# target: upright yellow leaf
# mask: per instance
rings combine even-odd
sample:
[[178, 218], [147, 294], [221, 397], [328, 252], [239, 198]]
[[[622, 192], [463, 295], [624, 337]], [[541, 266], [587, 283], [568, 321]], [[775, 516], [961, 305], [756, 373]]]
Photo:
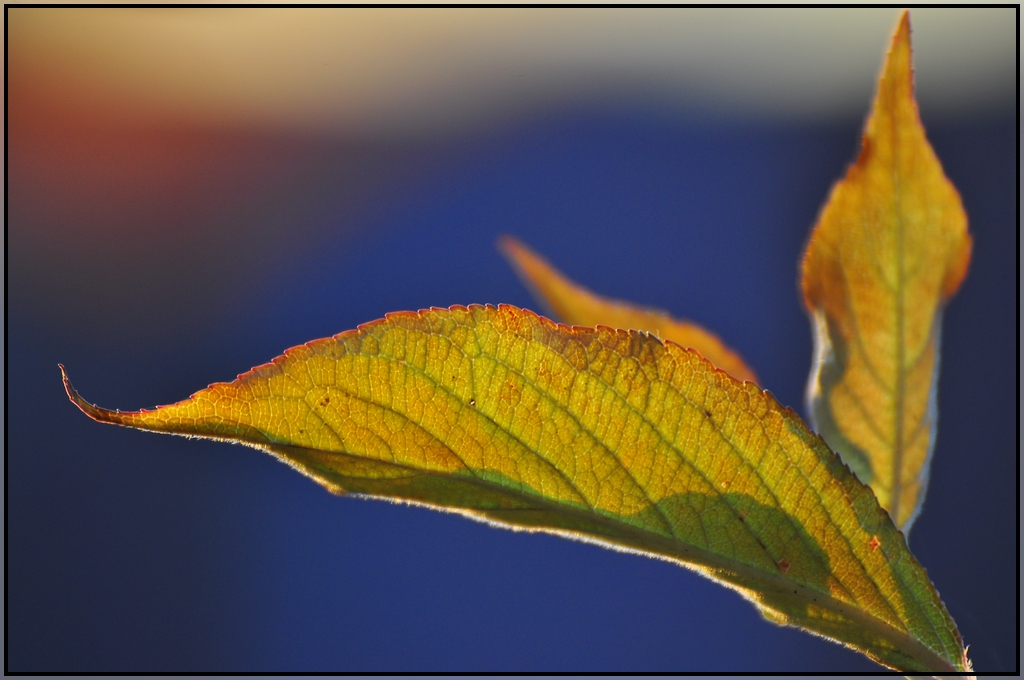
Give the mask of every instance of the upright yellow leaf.
[[869, 483], [898, 526], [908, 532], [923, 503], [934, 440], [941, 317], [945, 301], [956, 291], [966, 273], [972, 247], [959, 195], [945, 175], [921, 125], [913, 93], [909, 16], [902, 14], [881, 75], [873, 108], [867, 122], [859, 158], [834, 188], [812, 234], [803, 261], [802, 288], [815, 327], [816, 353], [808, 389], [808, 400], [816, 427], [829, 445], [838, 452], [863, 481]]
[[591, 326], [604, 325], [609, 327], [647, 331], [659, 337], [696, 350], [715, 365], [739, 380], [756, 381], [756, 376], [739, 355], [724, 344], [717, 336], [696, 324], [673, 319], [667, 313], [601, 297], [572, 281], [519, 241], [506, 235], [500, 242], [501, 248], [524, 280], [534, 291], [537, 297], [548, 305], [559, 320], [571, 325]]
[[854, 647], [885, 665], [907, 671], [955, 671], [968, 669], [960, 636], [931, 583], [875, 497], [797, 417], [754, 384], [739, 382], [691, 351], [642, 332], [558, 325], [527, 310], [475, 306], [393, 314], [352, 331], [297, 347], [229, 383], [214, 384], [181, 403], [127, 414], [98, 408], [81, 399], [64, 376], [69, 397], [91, 418], [143, 429], [230, 440], [262, 448], [335, 492], [351, 492], [427, 504], [513, 528], [546, 531], [658, 556], [687, 565], [739, 591], [773, 621], [802, 627]]

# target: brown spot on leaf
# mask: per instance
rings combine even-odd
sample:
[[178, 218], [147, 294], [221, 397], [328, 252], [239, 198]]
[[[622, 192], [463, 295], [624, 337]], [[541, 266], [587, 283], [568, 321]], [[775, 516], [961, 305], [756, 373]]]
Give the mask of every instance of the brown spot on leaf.
[[877, 536], [872, 536], [871, 541], [870, 539], [869, 545], [873, 550], [878, 548], [880, 544], [880, 543]]
[[514, 381], [508, 381], [503, 386], [500, 396], [501, 401], [511, 404], [518, 404], [520, 400], [522, 392], [522, 387]]
[[777, 563], [779, 569], [781, 573], [785, 574], [790, 567], [789, 561], [782, 559]]

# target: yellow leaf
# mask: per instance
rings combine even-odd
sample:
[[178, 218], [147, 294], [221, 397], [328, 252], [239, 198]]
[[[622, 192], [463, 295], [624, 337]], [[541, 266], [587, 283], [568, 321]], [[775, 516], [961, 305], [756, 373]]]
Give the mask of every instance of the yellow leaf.
[[736, 381], [692, 351], [636, 331], [563, 326], [518, 308], [473, 306], [393, 314], [340, 335], [302, 345], [228, 383], [217, 383], [174, 405], [130, 413], [102, 410], [81, 399], [64, 376], [69, 398], [96, 420], [151, 430], [229, 440], [262, 448], [330, 489], [425, 504], [513, 528], [546, 531], [668, 559], [693, 568], [739, 591], [773, 621], [802, 627], [854, 647], [882, 664], [903, 670], [956, 671], [968, 668], [958, 631], [904, 539], [870, 492], [798, 417], [752, 383]]
[[604, 325], [614, 328], [648, 331], [658, 337], [696, 350], [715, 365], [739, 380], [756, 381], [756, 376], [737, 353], [726, 346], [717, 336], [696, 324], [673, 319], [667, 313], [601, 297], [570, 280], [522, 243], [508, 235], [500, 239], [500, 247], [523, 279], [533, 290], [537, 298], [546, 303], [558, 319], [570, 325], [591, 326]]
[[878, 498], [904, 532], [908, 532], [923, 503], [934, 440], [941, 317], [944, 304], [964, 279], [970, 258], [971, 240], [959, 195], [945, 175], [921, 125], [913, 93], [909, 16], [902, 14], [880, 77], [876, 98], [864, 132], [860, 156], [833, 190], [809, 241], [803, 263], [802, 288], [815, 327], [816, 353], [807, 395], [816, 428], [864, 482], [870, 483]]

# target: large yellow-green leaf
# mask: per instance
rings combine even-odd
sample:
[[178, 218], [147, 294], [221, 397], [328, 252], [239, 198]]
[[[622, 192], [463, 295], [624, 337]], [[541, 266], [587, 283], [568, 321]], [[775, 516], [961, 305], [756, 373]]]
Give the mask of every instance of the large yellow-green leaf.
[[972, 243], [960, 199], [924, 135], [913, 93], [909, 16], [903, 13], [880, 77], [875, 103], [866, 126], [859, 158], [833, 190], [812, 234], [803, 263], [803, 292], [815, 326], [816, 354], [807, 395], [817, 430], [863, 480], [870, 484], [899, 527], [908, 532], [919, 511], [925, 495], [936, 424], [936, 400], [942, 308], [966, 275]]
[[715, 365], [738, 379], [756, 382], [756, 376], [739, 355], [727, 346], [714, 334], [693, 322], [676, 320], [665, 312], [599, 296], [567, 278], [542, 258], [513, 237], [503, 236], [499, 245], [525, 282], [532, 288], [539, 300], [546, 304], [561, 322], [573, 325], [590, 326], [605, 325], [615, 328], [647, 331], [664, 340], [670, 340], [684, 347], [695, 349]]
[[518, 308], [473, 306], [393, 314], [353, 331], [303, 345], [229, 383], [217, 383], [177, 404], [127, 414], [98, 408], [82, 400], [64, 377], [70, 399], [94, 419], [145, 429], [237, 441], [266, 450], [329, 489], [430, 504], [507, 526], [558, 533], [675, 560], [740, 591], [774, 621], [799, 626], [854, 647], [885, 665], [903, 670], [961, 671], [968, 667], [960, 636], [928, 578], [873, 495], [799, 418], [754, 384], [737, 381], [695, 353], [642, 332], [562, 326]]

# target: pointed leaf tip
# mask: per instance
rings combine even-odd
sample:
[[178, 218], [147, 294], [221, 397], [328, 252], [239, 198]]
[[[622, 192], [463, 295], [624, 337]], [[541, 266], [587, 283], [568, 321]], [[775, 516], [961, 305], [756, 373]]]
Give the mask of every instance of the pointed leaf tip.
[[83, 399], [72, 384], [63, 364], [58, 364], [62, 377], [63, 384], [69, 400], [90, 418], [98, 422], [117, 424], [120, 422], [118, 416], [121, 414], [100, 408]]
[[91, 405], [82, 398], [72, 384], [63, 364], [57, 364], [61, 373], [63, 385], [69, 400], [87, 415], [92, 416], [90, 412]]

